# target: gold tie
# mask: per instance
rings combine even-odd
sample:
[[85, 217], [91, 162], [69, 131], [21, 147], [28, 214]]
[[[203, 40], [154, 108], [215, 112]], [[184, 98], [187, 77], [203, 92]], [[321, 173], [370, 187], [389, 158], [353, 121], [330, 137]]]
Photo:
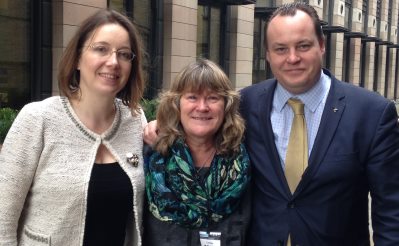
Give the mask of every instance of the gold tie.
[[[291, 193], [293, 194], [300, 180], [303, 173], [307, 166], [308, 158], [308, 151], [307, 136], [306, 123], [304, 115], [304, 104], [300, 100], [296, 99], [289, 99], [287, 103], [288, 103], [294, 112], [294, 116], [291, 128], [290, 136], [288, 145], [287, 150], [285, 164], [285, 173], [286, 177]], [[289, 234], [287, 242], [287, 246], [291, 246], [291, 239]]]
[[285, 164], [285, 173], [288, 184], [292, 194], [293, 194], [298, 184], [301, 179], [303, 173], [307, 166], [308, 162], [308, 150], [307, 135], [306, 124], [304, 114], [304, 104], [300, 100], [296, 99], [289, 99], [287, 103], [290, 105], [294, 112], [294, 116], [291, 128], [290, 136], [288, 145], [287, 150]]

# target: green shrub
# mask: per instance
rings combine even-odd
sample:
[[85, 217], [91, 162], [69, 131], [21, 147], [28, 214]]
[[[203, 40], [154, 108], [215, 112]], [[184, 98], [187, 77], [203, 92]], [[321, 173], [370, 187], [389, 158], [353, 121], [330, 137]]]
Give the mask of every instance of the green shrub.
[[4, 140], [14, 120], [17, 115], [18, 111], [10, 108], [0, 108], [0, 143], [3, 143]]
[[141, 103], [139, 104], [141, 105], [143, 109], [148, 122], [156, 119], [156, 114], [158, 103], [158, 99], [156, 98], [154, 99], [150, 99], [152, 100], [146, 99], [142, 99]]

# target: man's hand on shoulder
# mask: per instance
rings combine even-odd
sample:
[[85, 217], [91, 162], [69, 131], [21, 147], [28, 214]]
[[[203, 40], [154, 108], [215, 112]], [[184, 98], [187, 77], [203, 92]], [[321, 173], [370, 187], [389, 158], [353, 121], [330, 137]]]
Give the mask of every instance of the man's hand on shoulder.
[[155, 120], [149, 122], [144, 129], [144, 131], [143, 138], [145, 143], [151, 146], [153, 146], [155, 143], [158, 136], [157, 121]]

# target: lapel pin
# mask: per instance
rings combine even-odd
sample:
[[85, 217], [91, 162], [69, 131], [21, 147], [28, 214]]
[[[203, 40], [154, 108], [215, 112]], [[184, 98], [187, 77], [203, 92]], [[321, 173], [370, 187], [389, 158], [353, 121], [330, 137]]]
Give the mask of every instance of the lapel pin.
[[131, 164], [132, 166], [137, 167], [139, 163], [139, 158], [137, 154], [128, 153], [126, 154], [127, 162]]
[[338, 109], [337, 108], [333, 108], [333, 111], [334, 113], [338, 111]]

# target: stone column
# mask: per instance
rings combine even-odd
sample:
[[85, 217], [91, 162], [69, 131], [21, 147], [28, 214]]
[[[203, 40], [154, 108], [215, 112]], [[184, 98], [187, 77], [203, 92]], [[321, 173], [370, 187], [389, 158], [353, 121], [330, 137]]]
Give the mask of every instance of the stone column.
[[175, 77], [177, 73], [181, 71], [183, 67], [196, 60], [197, 20], [197, 0], [164, 0], [164, 48], [163, 71], [163, 88], [167, 89]]
[[378, 62], [377, 67], [378, 65], [378, 70], [377, 85], [377, 92], [382, 95], [384, 95], [385, 85], [385, 77], [386, 71], [385, 73], [386, 63], [386, 46], [384, 45], [379, 45], [379, 55]]
[[59, 94], [57, 75], [58, 71], [58, 65], [62, 55], [63, 51], [72, 37], [74, 35], [82, 21], [100, 9], [103, 9], [107, 7], [107, 1], [105, 0], [98, 1], [86, 0], [71, 0], [67, 1], [63, 0], [52, 0], [53, 21], [53, 25], [52, 29], [53, 33], [53, 43], [52, 56], [53, 66], [52, 94], [55, 95]]
[[234, 87], [238, 90], [244, 87], [252, 84], [252, 73], [253, 51], [254, 6], [253, 4], [251, 5], [231, 6], [231, 15], [230, 17], [231, 21], [230, 42], [230, 52], [229, 77], [232, 82]]
[[390, 62], [388, 84], [388, 89], [387, 98], [390, 99], [396, 99], [394, 98], [395, 82], [395, 76], [397, 63], [396, 65], [396, 49], [391, 49], [390, 47], [389, 51], [390, 57]]
[[346, 61], [350, 63], [349, 72], [349, 80], [348, 82], [352, 83], [357, 86], [361, 85], [360, 84], [360, 63], [361, 43], [361, 39], [359, 38], [352, 38], [350, 44], [350, 61]]
[[364, 87], [369, 90], [372, 91], [373, 91], [373, 87], [375, 66], [374, 58], [375, 60], [375, 43], [373, 42], [370, 42], [366, 43], [366, 52], [365, 56], [364, 56], [366, 60], [365, 73], [365, 82]]
[[343, 50], [344, 34], [342, 33], [334, 33], [332, 34], [331, 35], [331, 45], [330, 50], [331, 58], [331, 71], [335, 76], [337, 79], [342, 80], [343, 78], [342, 69], [343, 71], [342, 63], [343, 65]]
[[[360, 86], [360, 82], [361, 50], [361, 38], [351, 38], [350, 45], [350, 61], [346, 61], [350, 63], [349, 70], [349, 82], [355, 85]], [[362, 32], [363, 23], [362, 22], [362, 1], [357, 0], [352, 2], [353, 6], [352, 15], [352, 21], [351, 25], [352, 32]], [[344, 14], [349, 14], [348, 12]]]

